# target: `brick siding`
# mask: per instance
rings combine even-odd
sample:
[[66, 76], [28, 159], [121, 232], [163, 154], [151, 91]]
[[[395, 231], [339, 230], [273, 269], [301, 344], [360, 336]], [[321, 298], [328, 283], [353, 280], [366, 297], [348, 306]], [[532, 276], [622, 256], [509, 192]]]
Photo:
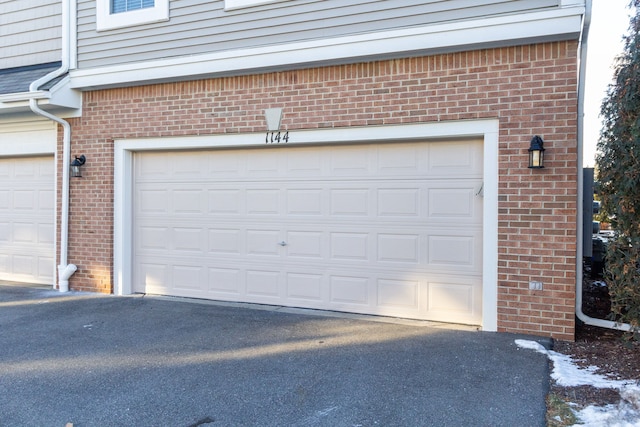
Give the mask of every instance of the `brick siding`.
[[[254, 132], [265, 132], [264, 109], [283, 107], [282, 127], [290, 130], [361, 126], [372, 126], [487, 118], [499, 118], [498, 328], [502, 331], [551, 336], [561, 339], [573, 339], [576, 268], [577, 134], [577, 42], [568, 41], [429, 56], [242, 76], [94, 91], [84, 93], [82, 118], [72, 119], [72, 154], [86, 154], [88, 159], [81, 179], [71, 180], [69, 261], [80, 267], [69, 283], [72, 289], [112, 293], [113, 272], [113, 139], [131, 138]], [[542, 135], [547, 149], [544, 170], [528, 170], [528, 146], [532, 135]], [[529, 280], [543, 281], [544, 290], [529, 291]]]

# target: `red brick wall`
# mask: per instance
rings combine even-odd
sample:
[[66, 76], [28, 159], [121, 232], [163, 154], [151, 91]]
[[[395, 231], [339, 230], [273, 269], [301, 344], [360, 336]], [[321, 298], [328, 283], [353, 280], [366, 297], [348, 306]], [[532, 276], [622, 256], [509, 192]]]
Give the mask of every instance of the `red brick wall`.
[[[83, 179], [73, 179], [71, 185], [71, 216], [69, 261], [79, 265], [79, 270], [70, 281], [72, 289], [111, 292], [113, 277], [113, 139], [265, 131], [264, 108], [283, 107], [282, 128], [295, 129], [380, 125], [486, 118], [499, 118], [498, 326], [499, 330], [574, 339], [575, 267], [576, 263], [577, 113], [577, 43], [572, 41], [346, 65], [321, 67], [310, 69], [89, 92], [84, 93], [83, 118], [72, 119], [72, 152], [88, 157]], [[527, 148], [532, 135], [542, 135], [547, 149], [545, 170], [527, 169]], [[530, 279], [544, 282], [543, 291], [529, 291]]]

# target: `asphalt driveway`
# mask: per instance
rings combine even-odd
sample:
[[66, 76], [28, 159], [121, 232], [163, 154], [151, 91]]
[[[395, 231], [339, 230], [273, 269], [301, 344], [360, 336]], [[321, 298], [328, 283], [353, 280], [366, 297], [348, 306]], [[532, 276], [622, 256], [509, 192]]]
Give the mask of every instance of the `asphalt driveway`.
[[523, 336], [432, 327], [419, 322], [390, 323], [271, 308], [260, 309], [149, 297], [121, 297], [6, 286], [0, 286], [0, 426], [115, 426], [544, 426], [545, 400], [549, 378], [547, 359], [543, 354], [518, 348], [513, 341]]

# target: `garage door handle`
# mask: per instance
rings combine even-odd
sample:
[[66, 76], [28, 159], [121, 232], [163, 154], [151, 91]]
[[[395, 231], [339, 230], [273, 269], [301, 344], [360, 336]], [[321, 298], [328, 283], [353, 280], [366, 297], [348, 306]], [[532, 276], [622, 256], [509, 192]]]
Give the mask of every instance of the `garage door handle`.
[[283, 246], [283, 247], [287, 245], [288, 244], [284, 241], [277, 243], [281, 246]]

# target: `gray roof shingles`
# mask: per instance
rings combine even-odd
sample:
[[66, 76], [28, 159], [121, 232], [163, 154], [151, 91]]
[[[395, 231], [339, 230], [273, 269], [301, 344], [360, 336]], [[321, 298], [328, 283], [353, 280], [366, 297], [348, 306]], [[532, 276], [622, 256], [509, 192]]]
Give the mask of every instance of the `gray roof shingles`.
[[[34, 81], [50, 72], [60, 68], [61, 62], [50, 63], [11, 68], [0, 70], [0, 95], [16, 93], [28, 92], [30, 84]], [[52, 81], [47, 83], [39, 88], [41, 90], [46, 90], [51, 88], [61, 78], [57, 78]]]

